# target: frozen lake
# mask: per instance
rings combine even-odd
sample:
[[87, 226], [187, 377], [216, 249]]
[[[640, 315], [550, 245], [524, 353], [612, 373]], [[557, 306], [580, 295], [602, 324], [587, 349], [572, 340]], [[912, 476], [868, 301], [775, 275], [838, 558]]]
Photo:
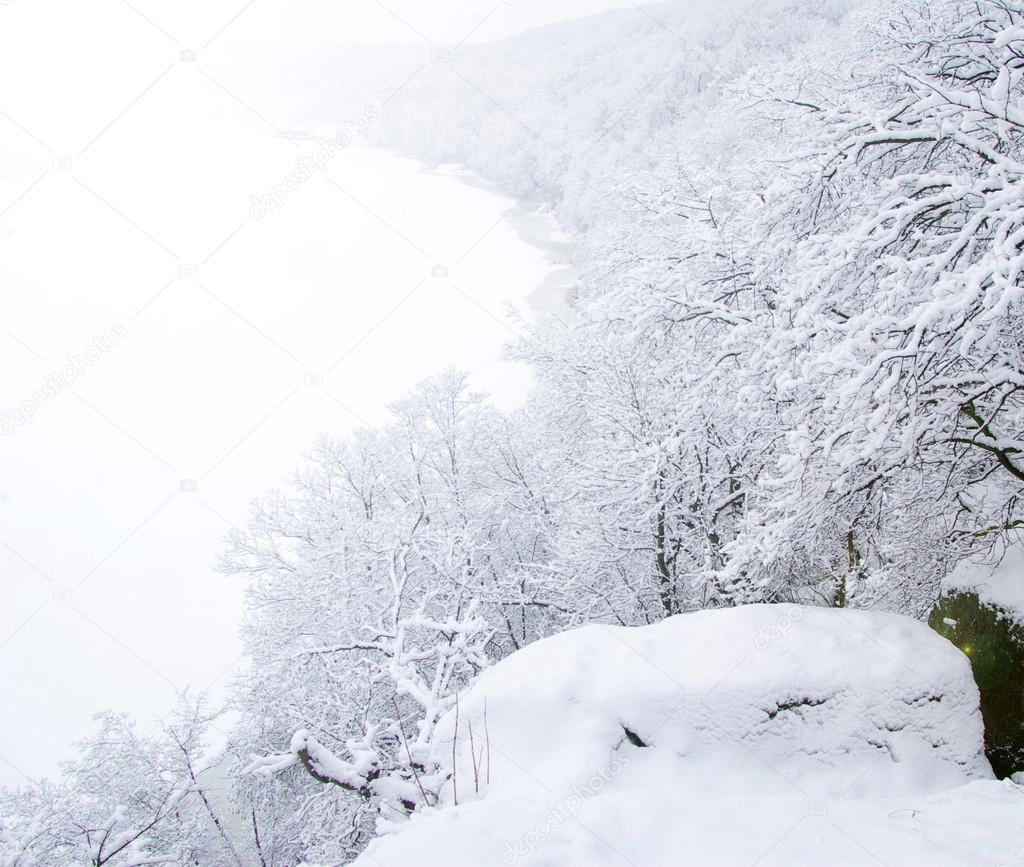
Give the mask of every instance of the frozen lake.
[[509, 408], [521, 400], [530, 381], [525, 367], [502, 360], [502, 344], [513, 337], [505, 302], [524, 305], [552, 273], [550, 244], [524, 241], [524, 224], [540, 239], [545, 219], [507, 219], [513, 200], [411, 161], [358, 146], [335, 150], [311, 140], [285, 137], [197, 75], [181, 80], [167, 99], [145, 99], [92, 142], [65, 156], [58, 147], [9, 129], [0, 150], [0, 291], [3, 297], [0, 337], [0, 567], [5, 595], [0, 611], [0, 785], [54, 773], [73, 739], [89, 732], [92, 712], [108, 707], [131, 712], [144, 728], [172, 706], [176, 689], [223, 690], [240, 661], [236, 631], [243, 585], [212, 570], [227, 531], [246, 522], [249, 501], [286, 478], [319, 432], [339, 433], [387, 420], [386, 404], [420, 379], [450, 363], [471, 371], [473, 384]]

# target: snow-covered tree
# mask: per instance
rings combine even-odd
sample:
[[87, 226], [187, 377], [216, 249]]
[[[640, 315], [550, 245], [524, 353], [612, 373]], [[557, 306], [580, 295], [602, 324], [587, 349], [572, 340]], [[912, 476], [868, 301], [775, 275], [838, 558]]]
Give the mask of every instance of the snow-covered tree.
[[[547, 528], [541, 481], [520, 449], [511, 423], [467, 388], [465, 376], [449, 370], [425, 382], [393, 407], [395, 422], [382, 431], [363, 431], [342, 442], [322, 441], [288, 494], [271, 495], [255, 511], [249, 532], [236, 538], [223, 567], [250, 580], [246, 641], [253, 663], [239, 700], [242, 719], [235, 752], [258, 757], [246, 763], [248, 773], [280, 778], [270, 784], [306, 789], [303, 823], [316, 811], [323, 836], [279, 829], [274, 835], [293, 857], [337, 858], [360, 846], [377, 822], [401, 821], [414, 810], [434, 803], [448, 772], [431, 754], [434, 725], [480, 668], [558, 626], [566, 617], [563, 595], [544, 570]], [[250, 780], [242, 787], [251, 802], [247, 815], [262, 797]], [[339, 845], [340, 828], [349, 830], [345, 846]]]
[[765, 323], [752, 373], [766, 381], [769, 400], [791, 412], [777, 494], [763, 517], [762, 557], [814, 569], [845, 560], [858, 586], [837, 585], [837, 599], [865, 592], [865, 600], [920, 613], [934, 598], [939, 578], [959, 556], [1020, 525], [1024, 432], [1024, 357], [1021, 340], [1022, 186], [1021, 68], [1024, 43], [1020, 3], [905, 3], [898, 16], [884, 10], [870, 18], [857, 51], [822, 65], [817, 78], [783, 72], [761, 94], [798, 124], [805, 145], [790, 161], [769, 205], [773, 216], [758, 276], [775, 293], [773, 314]]
[[97, 716], [98, 732], [79, 743], [79, 757], [64, 765], [62, 780], [0, 793], [0, 862], [7, 867], [47, 867], [56, 863], [86, 867], [138, 867], [162, 864], [189, 864], [240, 867], [246, 863], [229, 834], [227, 814], [216, 803], [202, 777], [207, 761], [203, 739], [212, 717], [199, 701], [187, 700], [152, 733], [141, 736], [126, 716], [107, 712]]

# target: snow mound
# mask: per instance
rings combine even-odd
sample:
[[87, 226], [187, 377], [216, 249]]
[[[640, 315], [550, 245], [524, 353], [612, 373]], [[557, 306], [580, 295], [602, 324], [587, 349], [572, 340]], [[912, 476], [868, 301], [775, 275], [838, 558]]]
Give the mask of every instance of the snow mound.
[[897, 615], [793, 606], [760, 605], [677, 616], [648, 627], [587, 626], [533, 644], [486, 671], [439, 727], [438, 751], [458, 769], [439, 806], [416, 817], [398, 834], [376, 840], [356, 863], [364, 867], [447, 865], [641, 865], [785, 863], [896, 863], [961, 864], [1012, 857], [1024, 816], [1024, 794], [1011, 782], [994, 782], [983, 754], [978, 695], [966, 656], [923, 624]]
[[[461, 781], [463, 801], [474, 791], [468, 731], [472, 724], [476, 748], [485, 736], [483, 715], [486, 704], [493, 788], [530, 790], [539, 780], [553, 789], [585, 780], [617, 755], [647, 761], [637, 742], [648, 745], [674, 777], [711, 789], [798, 787], [815, 795], [912, 793], [950, 786], [990, 773], [983, 754], [978, 695], [966, 656], [923, 624], [898, 615], [808, 607], [759, 605], [681, 615], [641, 629], [590, 625], [535, 643], [485, 672], [460, 702], [456, 787]], [[456, 720], [452, 714], [439, 729], [441, 742], [451, 744]]]

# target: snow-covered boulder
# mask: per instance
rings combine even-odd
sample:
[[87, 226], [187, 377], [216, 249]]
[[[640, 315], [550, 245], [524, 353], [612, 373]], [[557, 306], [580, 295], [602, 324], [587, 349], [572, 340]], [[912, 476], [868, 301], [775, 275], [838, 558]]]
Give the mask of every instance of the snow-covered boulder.
[[[657, 752], [659, 764], [672, 763], [672, 774], [710, 788], [776, 787], [780, 781], [818, 795], [913, 792], [949, 786], [989, 773], [983, 753], [978, 695], [966, 657], [922, 623], [896, 615], [809, 607], [760, 605], [680, 615], [642, 629], [591, 625], [535, 643], [485, 672], [460, 703], [457, 778], [465, 801], [473, 788], [469, 740], [470, 723], [479, 748], [486, 702], [491, 746], [491, 779], [495, 788], [530, 788], [533, 776], [554, 788], [585, 779], [618, 754], [642, 761], [627, 732]], [[452, 714], [441, 728], [441, 741], [452, 741], [455, 720]]]
[[1024, 623], [1024, 545], [1018, 542], [1008, 546], [1001, 559], [996, 564], [965, 560], [943, 581], [942, 588], [944, 593], [960, 592], [977, 594], [982, 603], [1000, 608], [1019, 623]]
[[[785, 863], [876, 863], [884, 849], [896, 863], [963, 864], [982, 851], [993, 861], [1006, 857], [992, 823], [1016, 841], [1012, 825], [1024, 821], [1024, 798], [1013, 784], [994, 782], [984, 756], [978, 696], [966, 657], [920, 622], [889, 614], [789, 606], [761, 605], [683, 615], [642, 628], [588, 626], [535, 643], [486, 671], [439, 727], [438, 751], [458, 769], [439, 806], [416, 817], [399, 833], [376, 840], [357, 863], [364, 867], [447, 865], [643, 865]], [[984, 815], [985, 832], [965, 851], [955, 831]]]

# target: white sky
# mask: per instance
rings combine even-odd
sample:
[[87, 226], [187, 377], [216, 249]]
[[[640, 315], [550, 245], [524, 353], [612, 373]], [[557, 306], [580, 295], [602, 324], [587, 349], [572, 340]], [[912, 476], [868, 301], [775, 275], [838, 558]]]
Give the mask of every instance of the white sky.
[[[76, 152], [186, 51], [196, 51], [200, 65], [236, 42], [392, 42], [449, 44], [498, 38], [535, 25], [632, 4], [627, 0], [450, 0], [426, 4], [416, 0], [340, 0], [190, 0], [174, 3], [151, 0], [0, 0], [0, 81], [4, 82], [0, 105], [3, 114], [60, 153]], [[0, 136], [12, 135], [13, 128], [5, 129], [0, 114]]]
[[[0, 785], [54, 772], [72, 740], [89, 731], [91, 713], [107, 707], [130, 711], [147, 725], [171, 706], [175, 688], [224, 686], [236, 661], [240, 587], [210, 570], [228, 528], [246, 521], [247, 503], [286, 476], [319, 431], [349, 431], [358, 416], [375, 423], [384, 418], [383, 404], [448, 362], [473, 370], [476, 384], [510, 405], [524, 392], [526, 374], [498, 359], [510, 332], [501, 324], [503, 299], [522, 299], [548, 271], [542, 255], [499, 221], [511, 200], [421, 171], [415, 163], [356, 149], [345, 152], [260, 220], [251, 218], [250, 201], [282, 181], [312, 144], [289, 144], [205, 73], [204, 59], [234, 41], [415, 41], [493, 38], [531, 25], [623, 4], [607, 0], [418, 3], [351, 0], [345, 3], [218, 0], [198, 2], [0, 0], [0, 344], [0, 411], [9, 413], [98, 335], [118, 325], [124, 334], [25, 423], [0, 439]], [[449, 264], [452, 279], [427, 279], [435, 262]]]

